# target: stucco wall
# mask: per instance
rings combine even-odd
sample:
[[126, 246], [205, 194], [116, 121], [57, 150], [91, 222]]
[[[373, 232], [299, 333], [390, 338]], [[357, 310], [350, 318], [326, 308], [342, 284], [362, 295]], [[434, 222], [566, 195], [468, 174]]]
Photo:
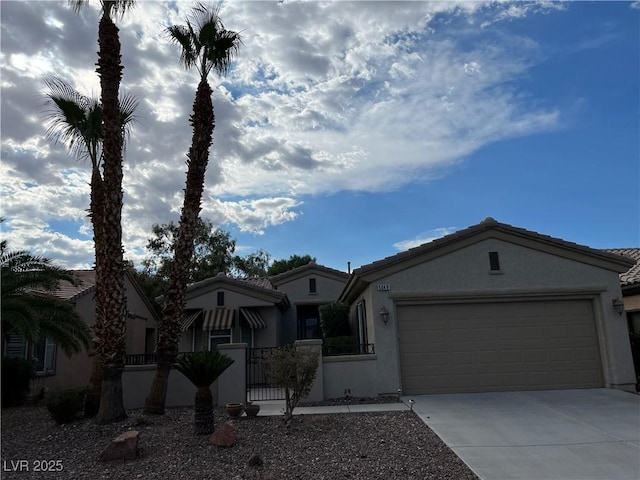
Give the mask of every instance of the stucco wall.
[[[142, 366], [126, 366], [123, 375], [123, 396], [125, 409], [138, 409], [143, 408], [151, 386], [156, 370], [155, 365], [146, 365]], [[169, 375], [167, 395], [165, 406], [168, 407], [194, 405], [196, 387], [183, 375], [179, 372], [172, 369]], [[217, 401], [217, 383], [214, 383], [211, 388], [214, 399], [214, 406]]]
[[[126, 354], [138, 354], [145, 353], [146, 328], [156, 328], [156, 322], [152, 313], [129, 280], [125, 276], [125, 282], [127, 305], [127, 311], [136, 315], [136, 318], [127, 317], [127, 331]], [[85, 351], [71, 357], [66, 356], [63, 351], [58, 348], [56, 362], [56, 374], [45, 379], [44, 386], [52, 389], [72, 387], [87, 385], [89, 380], [93, 358]], [[95, 324], [95, 306], [93, 293], [89, 293], [79, 297], [76, 302], [75, 308], [83, 320], [91, 327]]]
[[[375, 280], [367, 289], [363, 297], [368, 293], [372, 297], [367, 306], [367, 314], [374, 315], [376, 352], [378, 359], [378, 393], [393, 393], [400, 387], [400, 372], [395, 304], [403, 298], [410, 297], [427, 301], [439, 297], [455, 302], [457, 297], [526, 295], [548, 293], [559, 295], [580, 292], [593, 300], [603, 362], [603, 371], [607, 386], [629, 386], [633, 384], [633, 368], [625, 321], [611, 306], [612, 298], [621, 297], [618, 273], [614, 272], [498, 239], [489, 238], [456, 251]], [[501, 273], [497, 274], [490, 273], [488, 254], [491, 250], [499, 252]], [[391, 312], [388, 324], [384, 325], [376, 314], [384, 306]], [[388, 284], [391, 291], [377, 291], [378, 284]]]
[[377, 384], [377, 357], [374, 355], [344, 355], [346, 356], [323, 357], [323, 367], [324, 399], [344, 397], [347, 388], [350, 392], [351, 396], [366, 397], [374, 397], [378, 395]]

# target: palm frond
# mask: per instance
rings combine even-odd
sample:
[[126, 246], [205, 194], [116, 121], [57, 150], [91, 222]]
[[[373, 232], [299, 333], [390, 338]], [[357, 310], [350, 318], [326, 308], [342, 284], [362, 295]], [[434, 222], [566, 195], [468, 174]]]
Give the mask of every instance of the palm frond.
[[196, 387], [208, 387], [233, 363], [232, 359], [216, 350], [212, 351], [206, 351], [189, 353], [178, 359], [174, 366], [177, 370], [187, 377]]

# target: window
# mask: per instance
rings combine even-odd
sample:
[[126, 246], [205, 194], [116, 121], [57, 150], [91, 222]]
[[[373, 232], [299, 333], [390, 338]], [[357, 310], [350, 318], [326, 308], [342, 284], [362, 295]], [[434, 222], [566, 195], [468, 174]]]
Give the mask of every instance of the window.
[[499, 259], [498, 252], [489, 252], [489, 256], [490, 268], [491, 271], [500, 271], [500, 264]]
[[5, 343], [4, 353], [6, 357], [11, 358], [26, 358], [27, 354], [27, 342], [24, 336], [17, 334], [8, 334]]
[[309, 293], [317, 293], [317, 289], [316, 280], [315, 278], [310, 278], [309, 281]]
[[209, 350], [216, 350], [218, 345], [223, 344], [231, 343], [231, 329], [226, 329], [224, 330], [211, 330], [209, 338]]
[[41, 335], [36, 345], [35, 356], [36, 363], [35, 364], [35, 370], [39, 373], [55, 373], [56, 349], [55, 343], [49, 338]]
[[358, 334], [358, 340], [359, 344], [368, 344], [367, 333], [366, 316], [365, 303], [366, 302], [362, 301], [357, 304], [357, 312]]
[[254, 348], [254, 333], [253, 329], [246, 326], [241, 326], [241, 343], [246, 343], [248, 348]]
[[224, 306], [225, 302], [225, 296], [224, 291], [220, 291], [218, 292], [217, 293], [217, 306]]

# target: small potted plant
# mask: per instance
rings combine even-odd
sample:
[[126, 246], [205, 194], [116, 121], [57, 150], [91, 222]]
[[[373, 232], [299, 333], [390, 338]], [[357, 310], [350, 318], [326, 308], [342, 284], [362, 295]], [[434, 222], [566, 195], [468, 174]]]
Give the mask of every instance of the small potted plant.
[[248, 418], [249, 417], [256, 417], [260, 409], [260, 405], [259, 404], [255, 404], [249, 401], [247, 401], [244, 406], [244, 410]]
[[242, 414], [243, 410], [243, 405], [240, 403], [227, 403], [226, 406], [227, 412], [229, 416], [234, 418], [238, 417]]

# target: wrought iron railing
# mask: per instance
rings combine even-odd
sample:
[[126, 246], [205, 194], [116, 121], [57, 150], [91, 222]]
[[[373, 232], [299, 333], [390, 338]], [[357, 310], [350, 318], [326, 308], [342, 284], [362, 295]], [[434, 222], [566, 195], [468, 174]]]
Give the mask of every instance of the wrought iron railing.
[[374, 344], [338, 344], [334, 345], [323, 345], [322, 350], [323, 356], [355, 355], [371, 354], [375, 354]]
[[261, 348], [248, 348], [246, 359], [246, 379], [247, 401], [283, 400], [285, 397], [283, 388], [276, 388], [269, 385], [266, 379], [262, 366], [262, 361], [269, 356], [280, 347], [265, 347]]
[[[126, 355], [125, 360], [125, 365], [152, 365], [157, 363], [157, 353], [149, 353], [145, 354], [130, 354]], [[190, 352], [179, 352], [176, 357], [180, 357]]]

